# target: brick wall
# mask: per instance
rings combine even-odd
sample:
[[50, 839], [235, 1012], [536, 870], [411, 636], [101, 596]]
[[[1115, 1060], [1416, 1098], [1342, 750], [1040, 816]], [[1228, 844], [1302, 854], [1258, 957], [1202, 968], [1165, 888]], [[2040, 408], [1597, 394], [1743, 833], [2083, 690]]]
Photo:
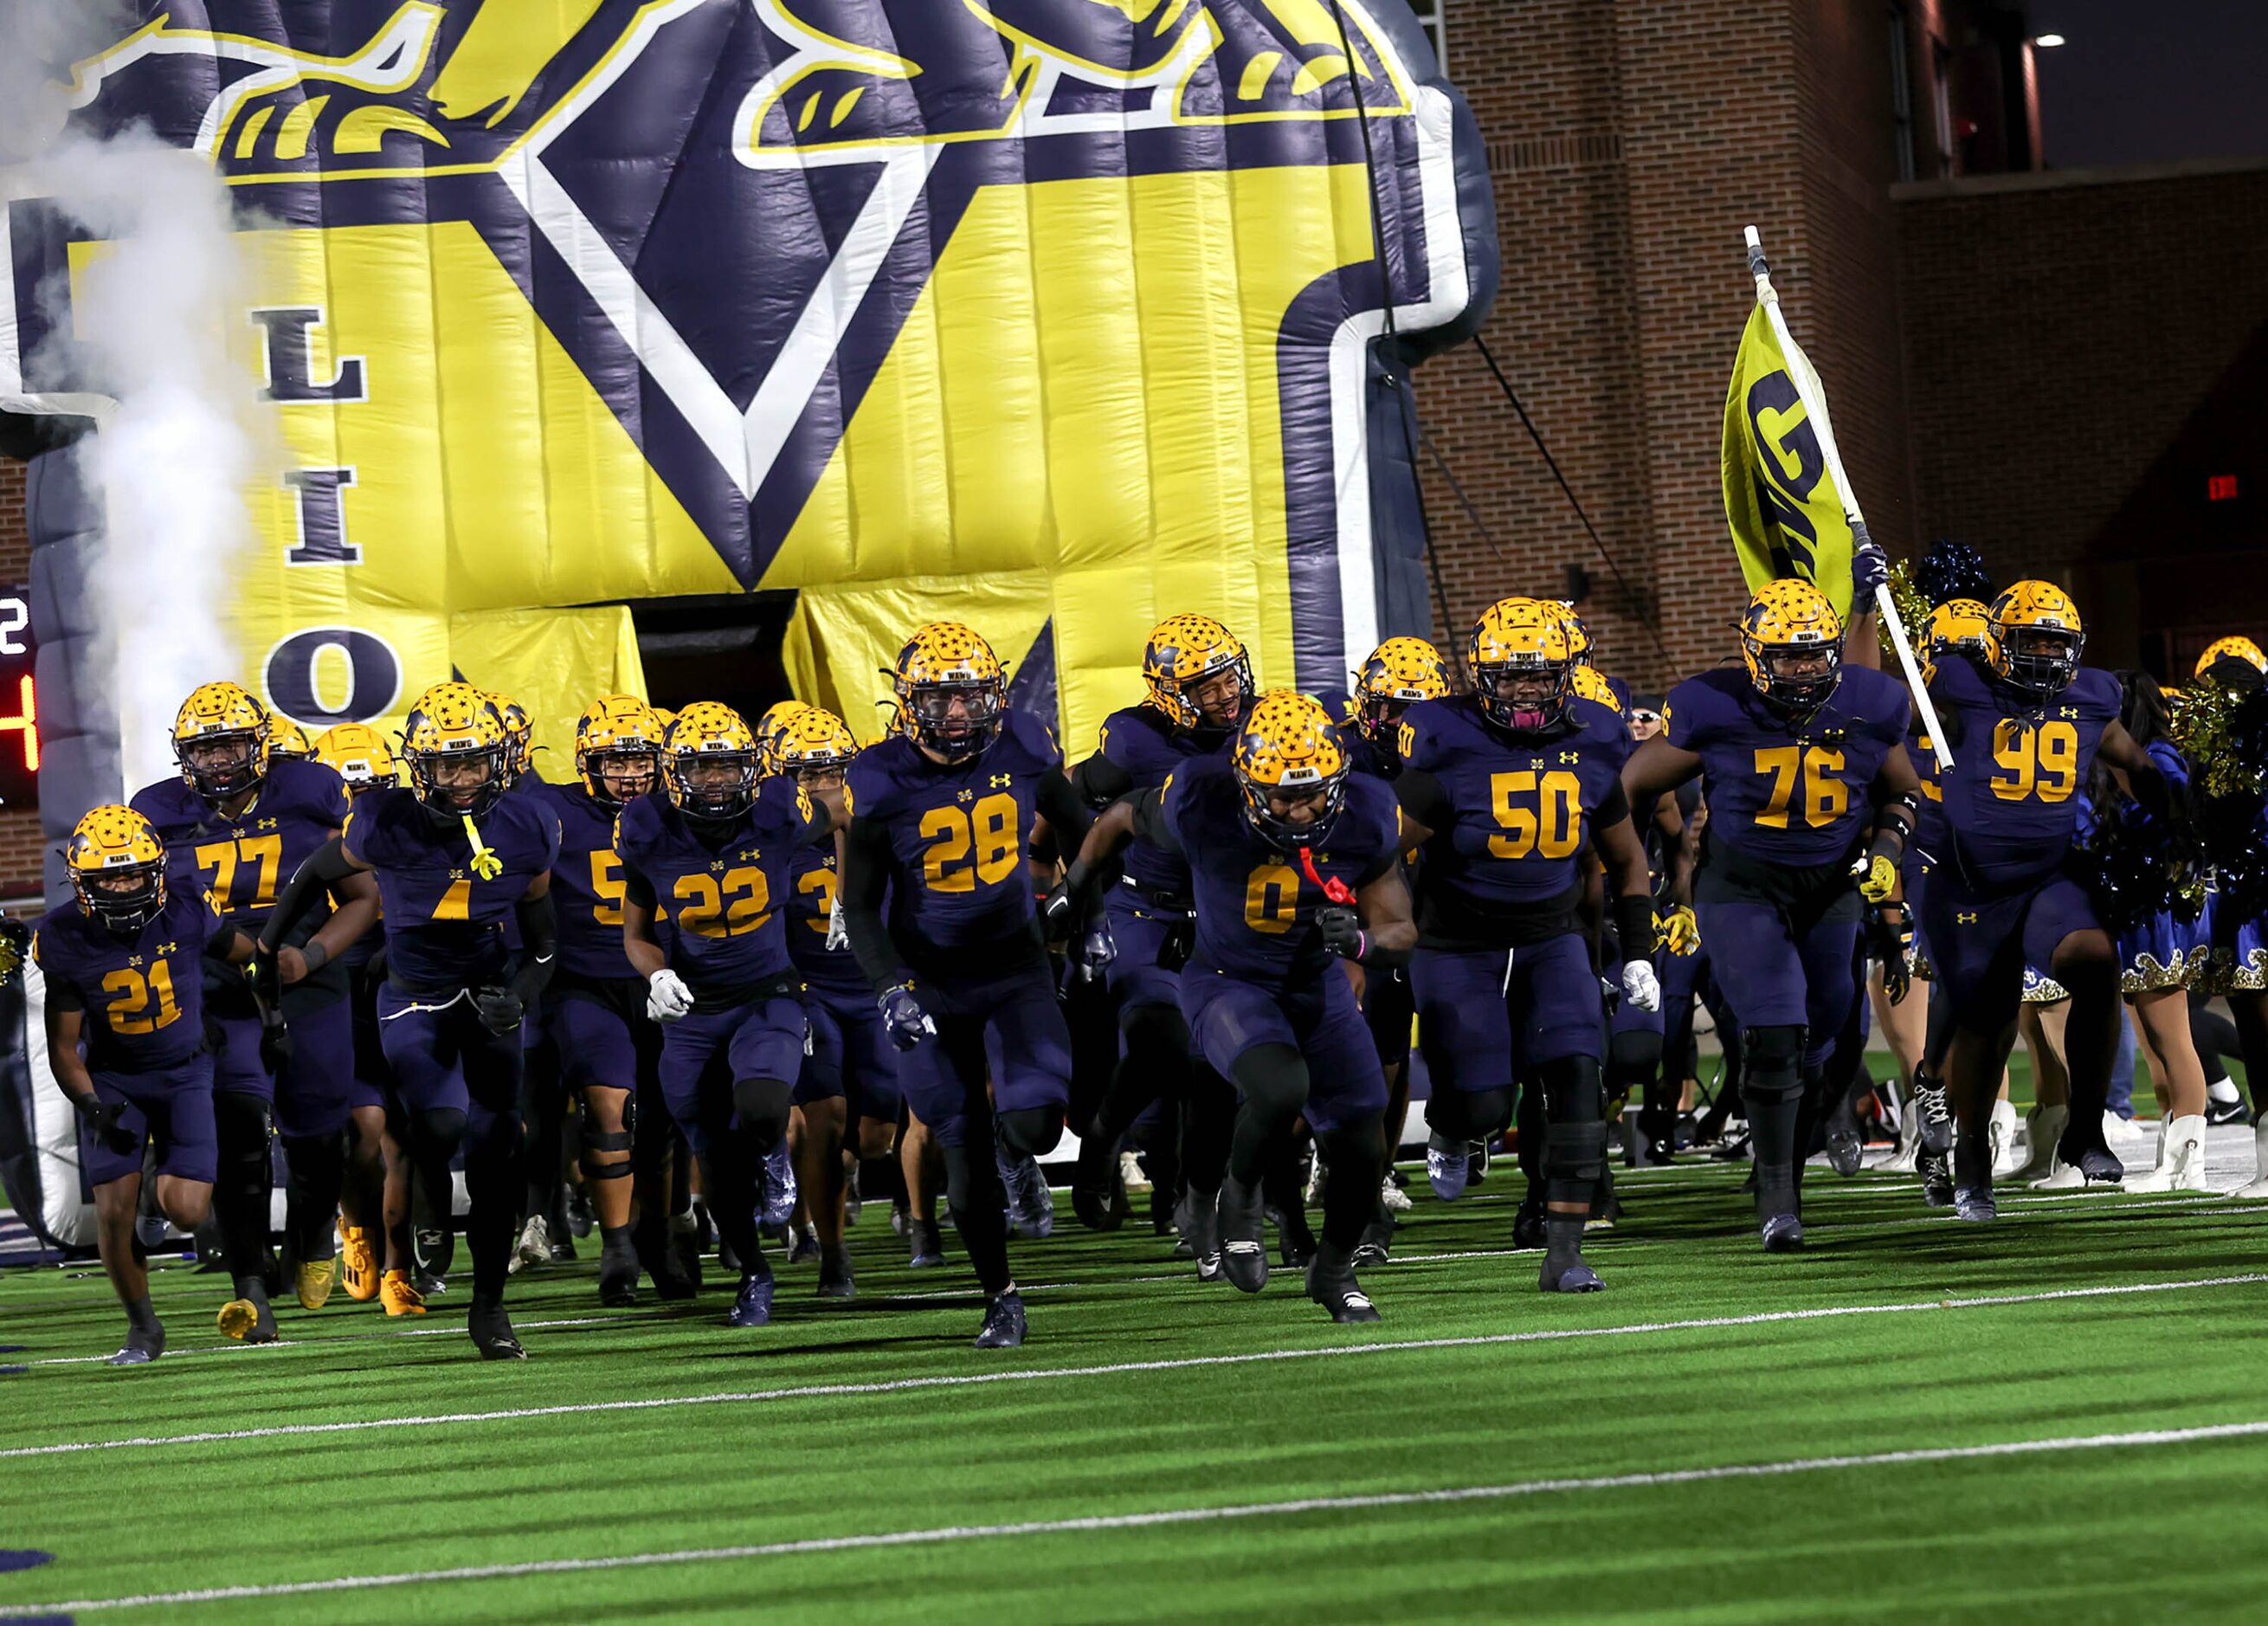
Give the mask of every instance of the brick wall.
[[[40, 892], [43, 845], [36, 807], [29, 809], [0, 808], [0, 899], [30, 896]], [[25, 464], [0, 457], [0, 584], [21, 584], [28, 582], [29, 545], [25, 511]]]
[[[1979, 179], [1902, 188], [1896, 203], [1918, 531], [1954, 536], [1979, 548], [2002, 580], [2035, 573], [2068, 584], [2094, 629], [2089, 659], [2131, 664], [2155, 637], [2185, 670], [2198, 648], [2221, 632], [2268, 631], [2268, 162]], [[2223, 505], [2205, 500], [2208, 474], [2242, 474], [2241, 499]]]

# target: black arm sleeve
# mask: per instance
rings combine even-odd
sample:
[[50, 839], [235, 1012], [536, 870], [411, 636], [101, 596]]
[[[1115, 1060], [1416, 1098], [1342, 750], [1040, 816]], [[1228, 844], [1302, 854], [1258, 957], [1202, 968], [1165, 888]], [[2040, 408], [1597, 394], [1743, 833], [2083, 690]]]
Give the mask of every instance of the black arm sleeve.
[[1591, 815], [1594, 845], [1596, 846], [1596, 832], [1619, 824], [1631, 817], [1631, 809], [1624, 788], [1618, 777], [1611, 782], [1607, 798]]
[[1072, 772], [1071, 788], [1088, 807], [1098, 809], [1126, 795], [1136, 787], [1130, 775], [1124, 767], [1098, 752], [1079, 763]]
[[848, 829], [844, 868], [839, 894], [854, 957], [878, 994], [911, 980], [911, 972], [890, 940], [882, 909], [894, 859], [887, 826], [854, 814]]
[[1616, 896], [1612, 905], [1624, 961], [1650, 958], [1657, 942], [1652, 898], [1647, 894]]
[[47, 1009], [50, 1014], [67, 1011], [85, 1012], [88, 1008], [83, 990], [75, 983], [64, 979], [50, 976], [46, 983], [45, 1001]]
[[628, 901], [650, 913], [656, 908], [657, 896], [651, 882], [640, 870], [624, 861], [622, 868], [625, 897]]
[[1093, 821], [1093, 814], [1069, 780], [1057, 772], [1042, 775], [1035, 787], [1035, 799], [1037, 810], [1046, 818], [1055, 835], [1057, 850], [1065, 854], [1076, 854]]
[[1454, 822], [1454, 812], [1437, 777], [1429, 772], [1406, 768], [1393, 782], [1399, 805], [1415, 823], [1438, 833], [1447, 831]]
[[292, 876], [280, 897], [259, 937], [260, 947], [272, 954], [298, 921], [328, 896], [330, 886], [357, 872], [356, 866], [346, 858], [342, 838], [335, 835]]
[[1163, 789], [1154, 788], [1137, 793], [1129, 800], [1133, 811], [1133, 832], [1136, 839], [1176, 854], [1182, 851], [1181, 841], [1163, 814]]
[[220, 930], [208, 938], [202, 953], [205, 957], [234, 971], [235, 964], [229, 957], [239, 940], [255, 941], [232, 922], [224, 922]]
[[556, 909], [549, 891], [538, 898], [521, 899], [513, 905], [522, 943], [520, 964], [512, 983], [512, 991], [526, 1004], [532, 1004], [549, 981], [556, 965]]

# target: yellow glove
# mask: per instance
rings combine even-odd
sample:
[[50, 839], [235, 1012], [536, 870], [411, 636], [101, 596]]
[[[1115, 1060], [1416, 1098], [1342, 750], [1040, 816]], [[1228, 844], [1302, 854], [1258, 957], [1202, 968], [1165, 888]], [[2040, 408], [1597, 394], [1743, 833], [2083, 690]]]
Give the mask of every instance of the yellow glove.
[[1672, 955], [1682, 957], [1689, 957], [1697, 952], [1701, 942], [1697, 917], [1690, 905], [1677, 905], [1666, 916], [1656, 914], [1657, 946], [1667, 949]]
[[1854, 864], [1852, 873], [1858, 882], [1859, 893], [1868, 903], [1880, 903], [1888, 899], [1896, 889], [1898, 879], [1897, 865], [1886, 854], [1874, 854], [1863, 858]]

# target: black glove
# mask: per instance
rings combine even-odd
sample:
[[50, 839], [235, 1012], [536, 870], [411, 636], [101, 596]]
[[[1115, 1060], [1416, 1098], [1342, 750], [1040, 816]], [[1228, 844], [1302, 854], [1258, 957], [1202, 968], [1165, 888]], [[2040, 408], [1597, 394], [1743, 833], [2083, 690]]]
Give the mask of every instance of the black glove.
[[280, 966], [280, 955], [261, 945], [255, 952], [247, 970], [254, 996], [266, 1009], [274, 1009], [280, 1005], [283, 991]]
[[122, 1120], [127, 1108], [124, 1103], [103, 1099], [91, 1093], [70, 1095], [70, 1104], [98, 1142], [114, 1150], [129, 1152], [134, 1149], [134, 1138], [123, 1128]]
[[891, 1041], [902, 1051], [910, 1050], [937, 1032], [934, 1024], [909, 985], [887, 989], [877, 999]]
[[1869, 538], [1853, 551], [1852, 561], [1852, 615], [1861, 614], [1873, 607], [1876, 588], [1887, 584], [1889, 578], [1889, 564], [1881, 546]]
[[1909, 954], [1914, 938], [1911, 913], [1903, 905], [1868, 910], [1867, 935], [1868, 952], [1881, 964], [1885, 992], [1893, 1006], [1901, 1003], [1911, 988]]
[[1315, 920], [1326, 950], [1343, 958], [1359, 961], [1367, 950], [1367, 940], [1356, 909], [1340, 905], [1326, 905], [1317, 910]]
[[493, 1033], [499, 1035], [509, 1033], [519, 1028], [525, 1014], [524, 1003], [519, 996], [508, 988], [486, 987], [474, 991], [473, 1003], [482, 1023]]
[[278, 1074], [291, 1061], [294, 1053], [294, 1042], [281, 1011], [272, 1006], [262, 1010], [260, 1045], [260, 1055], [262, 1067], [271, 1077]]

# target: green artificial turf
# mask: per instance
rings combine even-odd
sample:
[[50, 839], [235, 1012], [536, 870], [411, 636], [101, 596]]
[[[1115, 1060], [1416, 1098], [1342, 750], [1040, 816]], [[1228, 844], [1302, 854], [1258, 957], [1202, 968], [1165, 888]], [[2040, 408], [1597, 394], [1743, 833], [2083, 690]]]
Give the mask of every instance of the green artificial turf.
[[[461, 1333], [462, 1277], [423, 1322], [387, 1321], [372, 1305], [279, 1310], [285, 1347], [215, 1351], [216, 1281], [175, 1265], [153, 1277], [175, 1352], [140, 1371], [40, 1362], [108, 1353], [123, 1327], [104, 1281], [84, 1271], [10, 1272], [0, 1282], [0, 1329], [26, 1370], [0, 1378], [0, 1447], [1094, 1367], [1122, 1369], [1056, 1378], [773, 1398], [0, 1458], [0, 1548], [47, 1549], [54, 1563], [0, 1578], [0, 1608], [451, 1569], [1777, 1462], [2268, 1421], [2267, 1281], [1949, 1308], [1948, 1301], [2268, 1274], [2262, 1210], [2216, 1198], [2044, 1198], [2012, 1190], [1997, 1226], [1970, 1226], [1921, 1208], [1911, 1177], [1809, 1175], [1809, 1251], [1777, 1260], [1756, 1252], [1734, 1167], [1697, 1161], [1622, 1177], [1627, 1218], [1589, 1246], [1608, 1292], [1550, 1300], [1535, 1292], [1535, 1255], [1506, 1255], [1517, 1174], [1502, 1164], [1467, 1201], [1440, 1205], [1418, 1179], [1393, 1264], [1366, 1277], [1386, 1319], [1375, 1328], [1334, 1328], [1283, 1273], [1256, 1299], [1195, 1281], [1144, 1223], [1101, 1238], [1075, 1229], [1015, 1247], [1033, 1331], [1022, 1351], [981, 1355], [968, 1347], [980, 1312], [957, 1253], [946, 1270], [910, 1272], [878, 1205], [851, 1233], [864, 1298], [847, 1306], [816, 1302], [813, 1267], [783, 1268], [778, 1319], [758, 1332], [724, 1328], [720, 1290], [691, 1304], [600, 1310], [590, 1261], [519, 1278], [511, 1302], [534, 1358], [523, 1366], [480, 1364]], [[2255, 1619], [2268, 1567], [2257, 1529], [2265, 1436], [1933, 1461], [1860, 1464], [1768, 1476], [1536, 1489], [1526, 1495], [697, 1561], [79, 1613], [79, 1619], [579, 1621], [724, 1617], [961, 1620], [1639, 1619], [1715, 1621]], [[1926, 1308], [1576, 1337], [1550, 1335], [1786, 1312], [1894, 1305]], [[1509, 1334], [1539, 1338], [1230, 1364], [1219, 1357]]]

